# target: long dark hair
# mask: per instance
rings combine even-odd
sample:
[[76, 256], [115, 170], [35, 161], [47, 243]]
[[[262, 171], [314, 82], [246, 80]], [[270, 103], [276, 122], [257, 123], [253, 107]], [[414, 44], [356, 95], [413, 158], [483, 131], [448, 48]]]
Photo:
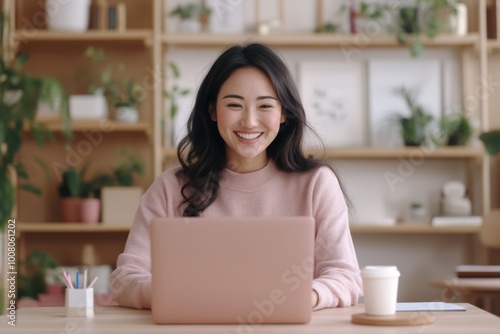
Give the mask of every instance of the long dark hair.
[[178, 158], [182, 167], [176, 174], [184, 183], [181, 190], [184, 201], [180, 205], [186, 205], [183, 216], [196, 216], [214, 202], [218, 193], [221, 174], [226, 165], [225, 143], [219, 133], [216, 124], [212, 119], [210, 113], [210, 108], [215, 108], [218, 93], [222, 85], [235, 70], [242, 68], [253, 67], [259, 69], [268, 76], [276, 92], [286, 119], [281, 125], [278, 135], [267, 149], [267, 156], [273, 160], [279, 170], [286, 172], [304, 173], [325, 164], [318, 160], [305, 156], [301, 148], [304, 132], [307, 127], [305, 112], [294, 81], [284, 61], [271, 49], [263, 44], [253, 43], [246, 45], [235, 45], [225, 50], [213, 64], [200, 86], [193, 109], [187, 122], [187, 134], [178, 145]]

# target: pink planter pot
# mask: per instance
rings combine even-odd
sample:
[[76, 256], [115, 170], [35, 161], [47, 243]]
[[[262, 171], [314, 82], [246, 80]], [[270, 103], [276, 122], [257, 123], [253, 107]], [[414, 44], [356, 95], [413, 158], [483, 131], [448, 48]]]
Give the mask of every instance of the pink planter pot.
[[95, 223], [99, 222], [100, 214], [100, 200], [95, 198], [88, 198], [84, 199], [81, 199], [80, 210], [80, 221], [84, 223]]

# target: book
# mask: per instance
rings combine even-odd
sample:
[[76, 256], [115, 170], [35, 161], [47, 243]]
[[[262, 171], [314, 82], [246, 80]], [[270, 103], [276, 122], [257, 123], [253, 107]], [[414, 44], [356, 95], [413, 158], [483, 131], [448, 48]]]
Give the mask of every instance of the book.
[[107, 0], [99, 0], [98, 4], [99, 10], [99, 29], [104, 30], [108, 29], [108, 14], [107, 16], [108, 10], [108, 4]]
[[126, 12], [126, 6], [124, 3], [120, 3], [116, 5], [117, 15], [117, 30], [122, 32], [126, 30], [127, 21]]
[[500, 265], [460, 265], [455, 268], [455, 272], [457, 277], [462, 278], [500, 278]]
[[113, 30], [117, 29], [117, 9], [116, 5], [110, 5], [108, 8], [108, 17], [107, 22], [108, 20], [108, 25], [107, 27], [108, 29]]
[[481, 216], [434, 216], [431, 221], [431, 225], [436, 227], [455, 226], [480, 226], [483, 220]]

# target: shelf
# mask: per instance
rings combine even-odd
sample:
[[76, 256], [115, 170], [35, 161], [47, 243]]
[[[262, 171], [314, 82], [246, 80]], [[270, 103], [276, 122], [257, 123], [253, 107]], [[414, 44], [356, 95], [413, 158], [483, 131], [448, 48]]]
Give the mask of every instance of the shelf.
[[[481, 148], [461, 147], [443, 147], [431, 148], [426, 147], [404, 148], [381, 148], [362, 147], [358, 148], [345, 148], [325, 149], [325, 151], [306, 151], [306, 154], [313, 154], [315, 157], [328, 160], [337, 159], [396, 159], [400, 158], [417, 159], [446, 159], [479, 160], [484, 156], [484, 152]], [[169, 148], [164, 151], [164, 159], [169, 160], [178, 158], [176, 149]]]
[[[240, 43], [246, 41], [256, 41], [263, 42], [272, 46], [313, 47], [359, 46], [360, 48], [373, 47], [407, 47], [398, 43], [395, 36], [386, 35], [382, 36], [370, 36], [339, 34], [286, 33], [277, 33], [264, 36], [253, 34], [211, 34], [207, 33], [197, 34], [168, 33], [163, 35], [161, 39], [163, 43], [172, 45], [197, 47], [216, 46], [225, 46]], [[457, 36], [453, 35], [443, 36], [439, 36], [433, 39], [423, 38], [424, 45], [439, 47], [463, 47], [472, 46], [479, 42], [479, 34], [469, 34], [465, 36]]]
[[[71, 128], [73, 132], [94, 131], [98, 130], [105, 133], [120, 132], [142, 132], [149, 136], [151, 130], [149, 124], [146, 122], [128, 123], [118, 122], [107, 119], [102, 119], [98, 120], [73, 120]], [[43, 124], [50, 130], [56, 132], [62, 131], [62, 127], [59, 121], [46, 121], [40, 120], [39, 123]], [[30, 129], [26, 128], [26, 132]]]
[[16, 227], [16, 233], [18, 236], [24, 233], [78, 233], [85, 232], [90, 233], [113, 232], [129, 232], [130, 226], [110, 225], [93, 224], [75, 223], [60, 222], [42, 223], [38, 223], [20, 222]]
[[496, 51], [500, 50], [500, 40], [488, 40], [487, 45], [488, 49], [491, 50], [496, 50]]
[[350, 224], [350, 229], [353, 234], [361, 233], [370, 234], [475, 234], [479, 233], [480, 226], [465, 226], [443, 227], [435, 227], [429, 224], [419, 224], [401, 223], [394, 225], [387, 226], [379, 225], [362, 225]]
[[64, 32], [52, 31], [40, 29], [41, 30], [16, 30], [14, 34], [14, 41], [45, 41], [83, 42], [89, 41], [96, 42], [103, 41], [110, 42], [114, 41], [119, 42], [121, 41], [126, 42], [143, 42], [148, 45], [152, 39], [152, 31], [147, 29], [127, 30], [122, 32], [110, 30], [91, 30], [81, 33]]
[[[352, 233], [381, 234], [478, 234], [480, 227], [475, 226], [439, 227], [434, 227], [428, 224], [398, 224], [389, 226], [371, 225], [361, 225], [351, 224], [350, 229]], [[120, 232], [127, 233], [131, 230], [129, 226], [91, 224], [58, 222], [44, 223], [34, 223], [22, 222], [16, 225], [16, 232], [18, 236], [23, 233], [80, 233], [84, 232], [91, 233], [107, 233]]]

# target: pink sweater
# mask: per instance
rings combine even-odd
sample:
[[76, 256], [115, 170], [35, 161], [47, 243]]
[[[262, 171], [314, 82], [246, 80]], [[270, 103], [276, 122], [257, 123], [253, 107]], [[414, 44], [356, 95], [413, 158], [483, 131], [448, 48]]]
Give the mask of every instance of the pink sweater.
[[[362, 286], [359, 268], [349, 229], [347, 207], [336, 176], [327, 166], [302, 174], [286, 173], [278, 171], [274, 163], [270, 162], [266, 167], [253, 173], [241, 174], [225, 169], [220, 184], [219, 194], [215, 201], [203, 212], [203, 216], [313, 216], [316, 222], [314, 290], [318, 293], [319, 299], [315, 309], [330, 307], [344, 307], [355, 305], [362, 292]], [[112, 274], [110, 280], [110, 290], [112, 298], [121, 305], [138, 308], [151, 308], [151, 280], [149, 221], [155, 217], [166, 217], [183, 216], [178, 206], [182, 199], [180, 192], [181, 184], [175, 175], [175, 170], [171, 169], [161, 174], [142, 197], [123, 253], [119, 255], [116, 269]]]

